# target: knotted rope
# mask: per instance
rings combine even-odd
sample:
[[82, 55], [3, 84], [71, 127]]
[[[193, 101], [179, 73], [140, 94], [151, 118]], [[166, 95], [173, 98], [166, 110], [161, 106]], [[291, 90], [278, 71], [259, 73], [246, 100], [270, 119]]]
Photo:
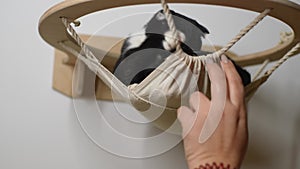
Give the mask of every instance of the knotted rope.
[[[253, 20], [250, 24], [240, 31], [240, 33], [234, 38], [224, 47], [211, 56], [215, 56], [219, 57], [226, 52], [243, 37], [251, 30], [262, 20], [266, 17], [271, 10], [272, 9], [265, 9], [262, 13]], [[178, 39], [178, 32], [176, 29], [175, 23], [167, 3], [165, 0], [161, 0], [162, 7], [166, 17], [167, 22], [171, 31], [174, 36], [174, 38]], [[180, 46], [180, 41], [176, 39], [175, 44], [177, 50], [182, 50]]]
[[180, 43], [181, 43], [179, 39], [180, 39], [179, 34], [176, 28], [174, 20], [170, 11], [169, 7], [166, 2], [165, 0], [161, 0], [161, 2], [163, 10], [164, 13], [169, 27], [171, 32], [172, 32], [172, 36], [175, 40], [174, 44], [170, 44], [171, 46], [175, 46], [176, 47], [176, 51], [180, 53], [182, 53], [182, 49], [180, 45]]

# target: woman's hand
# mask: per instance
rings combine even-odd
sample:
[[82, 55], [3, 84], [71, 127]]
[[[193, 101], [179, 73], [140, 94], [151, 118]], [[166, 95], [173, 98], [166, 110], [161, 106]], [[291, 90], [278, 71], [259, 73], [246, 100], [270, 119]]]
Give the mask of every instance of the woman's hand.
[[[190, 107], [180, 107], [178, 110], [178, 118], [181, 123], [183, 129], [184, 145], [186, 159], [190, 169], [201, 168], [200, 166], [211, 165], [209, 166], [224, 164], [224, 166], [230, 165], [230, 169], [238, 169], [240, 166], [247, 148], [248, 137], [247, 120], [246, 108], [244, 98], [244, 87], [241, 79], [232, 62], [225, 57], [227, 56], [222, 56], [222, 60], [221, 65], [225, 73], [227, 84], [227, 91], [225, 104], [223, 113], [215, 131], [203, 144], [198, 141], [205, 121], [211, 106], [211, 101], [203, 94], [199, 92], [193, 93], [190, 98]], [[216, 76], [214, 73], [215, 66], [211, 66], [217, 63], [207, 63], [207, 66], [210, 76]], [[215, 78], [210, 77], [212, 84], [213, 83], [217, 83], [217, 79], [212, 81]], [[215, 88], [211, 87], [213, 91]]]

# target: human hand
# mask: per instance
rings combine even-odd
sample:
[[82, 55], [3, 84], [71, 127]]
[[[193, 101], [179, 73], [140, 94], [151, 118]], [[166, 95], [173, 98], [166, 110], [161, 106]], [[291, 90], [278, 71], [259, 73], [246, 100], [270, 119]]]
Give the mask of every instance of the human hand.
[[[186, 160], [190, 169], [203, 168], [207, 165], [211, 166], [224, 164], [224, 169], [238, 169], [240, 166], [247, 148], [248, 138], [247, 120], [246, 107], [244, 99], [244, 87], [241, 79], [232, 62], [225, 57], [227, 56], [222, 56], [222, 60], [221, 65], [225, 73], [227, 84], [227, 91], [225, 104], [223, 113], [219, 123], [216, 129], [206, 142], [202, 143], [199, 142], [199, 138], [211, 105], [211, 101], [203, 94], [199, 92], [193, 93], [190, 98], [190, 108], [183, 106], [178, 109], [178, 118], [181, 123], [183, 130], [183, 137]], [[218, 79], [211, 76], [216, 76], [214, 68], [215, 70], [216, 63], [208, 63], [207, 68], [210, 75], [211, 83], [217, 83]], [[212, 92], [214, 92], [214, 88], [212, 88]]]

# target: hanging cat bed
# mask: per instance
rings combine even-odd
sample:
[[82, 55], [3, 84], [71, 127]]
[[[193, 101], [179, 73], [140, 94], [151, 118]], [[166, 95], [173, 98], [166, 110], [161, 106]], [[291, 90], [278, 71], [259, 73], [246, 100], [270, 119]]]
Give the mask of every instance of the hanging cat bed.
[[[210, 58], [218, 63], [222, 54], [226, 54], [231, 47], [236, 43], [245, 35], [267, 15], [274, 17], [288, 24], [294, 30], [289, 38], [273, 48], [260, 52], [234, 58], [237, 63], [242, 66], [262, 64], [262, 67], [255, 76], [252, 82], [245, 87], [245, 94], [246, 100], [250, 99], [261, 85], [265, 83], [272, 73], [283, 63], [290, 57], [300, 52], [300, 21], [300, 6], [288, 1], [280, 0], [275, 1], [267, 0], [246, 0], [242, 1], [234, 0], [173, 0], [168, 0], [172, 3], [197, 3], [213, 5], [218, 5], [245, 9], [257, 12], [262, 11], [253, 21], [225, 46], [213, 53], [200, 56], [191, 56], [184, 52], [181, 47], [178, 38], [178, 33], [168, 6], [164, 0], [161, 1], [163, 9], [165, 15], [174, 40], [173, 46], [177, 49], [148, 76], [140, 83], [132, 84], [128, 86], [124, 85], [120, 80], [116, 78], [112, 72], [99, 61], [108, 56], [95, 56], [90, 47], [86, 45], [82, 39], [76, 32], [72, 25], [78, 26], [76, 19], [90, 13], [105, 9], [129, 5], [157, 3], [157, 0], [124, 0], [120, 1], [114, 0], [109, 1], [99, 0], [85, 0], [75, 1], [70, 0], [61, 3], [51, 8], [41, 17], [39, 25], [39, 32], [43, 39], [55, 48], [75, 57], [80, 60], [104, 82], [118, 98], [131, 104], [146, 116], [150, 117], [152, 113], [161, 112], [160, 116], [152, 120], [157, 127], [173, 132], [178, 133], [178, 125], [174, 125], [176, 117], [176, 111], [179, 106], [186, 103], [187, 98], [195, 91], [201, 91], [209, 95], [208, 87], [209, 83], [204, 67], [206, 59]], [[278, 61], [272, 68], [261, 75], [262, 71], [266, 64], [266, 61]], [[64, 63], [69, 65], [75, 62], [70, 58]], [[104, 38], [108, 43], [113, 39]], [[105, 95], [104, 99], [112, 99]]]

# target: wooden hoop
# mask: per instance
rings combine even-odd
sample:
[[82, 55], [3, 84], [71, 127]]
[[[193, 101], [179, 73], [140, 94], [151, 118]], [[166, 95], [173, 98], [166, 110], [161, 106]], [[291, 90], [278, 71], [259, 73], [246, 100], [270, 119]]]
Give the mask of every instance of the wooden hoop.
[[[170, 3], [196, 3], [212, 5], [216, 5], [239, 8], [258, 12], [262, 12], [264, 9], [271, 8], [272, 10], [269, 15], [278, 19], [289, 25], [294, 30], [294, 36], [290, 39], [270, 49], [263, 51], [246, 55], [240, 57], [234, 58], [241, 66], [260, 64], [267, 59], [271, 61], [278, 60], [293, 47], [296, 43], [300, 41], [300, 5], [284, 0], [242, 0], [244, 1], [236, 0], [169, 0]], [[40, 19], [39, 26], [39, 32], [42, 38], [48, 43], [54, 47], [63, 51], [65, 50], [58, 43], [62, 41], [72, 41], [61, 21], [61, 17], [65, 17], [74, 20], [85, 15], [101, 10], [117, 7], [132, 5], [143, 4], [158, 3], [158, 0], [108, 0], [69, 0], [58, 4], [49, 9]], [[300, 53], [299, 50], [296, 54]]]

